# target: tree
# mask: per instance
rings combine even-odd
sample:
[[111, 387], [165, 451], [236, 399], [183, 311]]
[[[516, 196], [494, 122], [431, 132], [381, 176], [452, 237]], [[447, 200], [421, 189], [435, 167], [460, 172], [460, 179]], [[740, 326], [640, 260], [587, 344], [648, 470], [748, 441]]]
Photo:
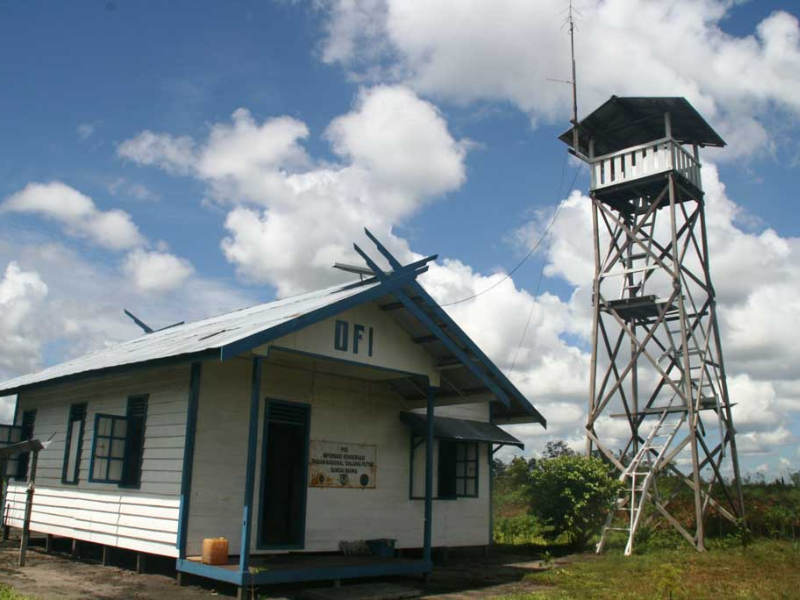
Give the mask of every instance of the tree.
[[562, 440], [553, 441], [547, 442], [543, 455], [543, 459], [552, 459], [564, 456], [574, 456], [576, 453]]
[[572, 453], [541, 461], [530, 474], [529, 494], [531, 512], [547, 525], [552, 526], [552, 538], [565, 534], [573, 546], [582, 547], [599, 531], [606, 512], [617, 496], [621, 484], [612, 474], [608, 465], [596, 458], [576, 455]]

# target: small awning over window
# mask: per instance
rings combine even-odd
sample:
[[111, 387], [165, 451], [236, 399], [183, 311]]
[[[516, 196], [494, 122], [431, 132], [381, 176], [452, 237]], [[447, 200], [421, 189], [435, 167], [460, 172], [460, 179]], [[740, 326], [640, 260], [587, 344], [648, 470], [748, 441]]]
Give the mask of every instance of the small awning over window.
[[[519, 440], [492, 423], [445, 417], [434, 417], [434, 438], [441, 439], [449, 439], [467, 442], [483, 442], [516, 446], [524, 449], [524, 444]], [[408, 426], [412, 432], [418, 435], [425, 436], [427, 419], [425, 414], [406, 412], [400, 412], [400, 420]]]

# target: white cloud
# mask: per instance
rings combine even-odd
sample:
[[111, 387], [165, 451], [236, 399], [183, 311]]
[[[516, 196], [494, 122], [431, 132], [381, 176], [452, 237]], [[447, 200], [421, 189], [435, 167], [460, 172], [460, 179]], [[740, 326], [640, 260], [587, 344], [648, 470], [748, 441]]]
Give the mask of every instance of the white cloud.
[[[122, 264], [123, 272], [129, 276], [138, 290], [147, 294], [168, 292], [181, 286], [194, 270], [189, 261], [168, 253], [164, 247], [158, 247], [156, 251], [147, 250], [147, 243], [128, 213], [117, 209], [101, 211], [91, 198], [61, 182], [53, 182], [46, 184], [30, 183], [22, 190], [12, 195], [0, 206], [0, 211], [35, 214], [54, 220], [62, 224], [66, 233], [72, 236], [87, 238], [99, 245], [111, 250], [129, 250]], [[129, 186], [125, 179], [114, 182], [112, 191], [117, 191], [120, 186]]]
[[114, 250], [122, 250], [142, 244], [144, 240], [127, 212], [116, 209], [104, 211], [99, 209], [91, 198], [61, 182], [56, 181], [48, 183], [30, 183], [20, 191], [8, 197], [0, 207], [1, 211], [31, 214], [36, 214], [56, 221], [63, 225], [67, 234], [76, 237], [86, 238], [106, 248]]
[[[779, 10], [766, 17], [749, 36], [732, 36], [722, 30], [733, 4], [728, 0], [677, 0], [667, 3], [654, 0], [586, 0], [580, 4], [581, 15], [576, 41], [581, 109], [594, 107], [612, 95], [685, 95], [711, 122], [738, 142], [728, 158], [768, 148], [773, 125], [767, 115], [776, 106], [800, 116], [800, 28], [795, 17]], [[569, 87], [546, 82], [546, 78], [569, 78], [569, 41], [562, 27], [564, 4], [562, 0], [515, 1], [443, 0], [428, 2], [401, 0], [332, 0], [320, 4], [327, 10], [322, 59], [344, 65], [353, 77], [400, 81], [427, 95], [459, 103], [487, 100], [511, 102], [535, 121], [565, 120], [571, 103]], [[782, 128], [786, 120], [776, 122]]]
[[31, 370], [37, 366], [41, 359], [39, 339], [35, 333], [38, 324], [47, 321], [47, 316], [40, 313], [48, 294], [48, 288], [35, 271], [23, 271], [17, 263], [12, 261], [8, 263], [0, 281], [0, 336], [3, 341], [0, 353], [0, 376]]
[[43, 238], [9, 234], [0, 239], [0, 265], [6, 265], [5, 274], [0, 277], [0, 339], [0, 381], [37, 370], [44, 366], [44, 356], [56, 349], [61, 358], [68, 359], [141, 334], [140, 330], [122, 313], [125, 307], [156, 329], [178, 321], [191, 321], [252, 305], [261, 300], [226, 283], [193, 275], [184, 278], [180, 288], [155, 295], [141, 289], [137, 282], [112, 267], [93, 262], [68, 247]]
[[195, 160], [194, 144], [190, 137], [182, 137], [160, 136], [148, 131], [144, 131], [135, 138], [121, 143], [117, 150], [119, 156], [129, 159], [141, 164], [152, 165], [157, 165], [170, 173], [181, 174], [187, 173]]
[[[311, 160], [300, 143], [310, 134], [304, 123], [284, 116], [257, 123], [246, 109], [235, 110], [231, 123], [213, 124], [209, 138], [201, 143], [185, 138], [181, 145], [192, 150], [182, 168], [208, 184], [211, 199], [225, 205], [234, 204], [224, 222], [229, 235], [222, 241], [222, 250], [244, 280], [273, 283], [281, 296], [340, 280], [343, 276], [329, 268], [334, 261], [353, 257], [352, 240], [361, 238], [363, 226], [368, 226], [408, 257], [407, 244], [391, 235], [391, 227], [412, 215], [424, 204], [460, 186], [465, 178], [465, 144], [454, 139], [436, 108], [402, 87], [380, 86], [361, 91], [352, 111], [334, 120], [324, 134], [341, 162], [337, 164]], [[176, 139], [166, 134], [143, 133], [119, 146], [121, 156], [177, 172], [174, 153], [159, 150], [176, 147]], [[146, 148], [150, 150], [135, 153], [131, 148]]]
[[124, 262], [124, 270], [139, 290], [145, 293], [155, 292], [159, 293], [174, 290], [181, 287], [194, 270], [191, 264], [186, 260], [167, 253], [137, 249], [128, 254]]

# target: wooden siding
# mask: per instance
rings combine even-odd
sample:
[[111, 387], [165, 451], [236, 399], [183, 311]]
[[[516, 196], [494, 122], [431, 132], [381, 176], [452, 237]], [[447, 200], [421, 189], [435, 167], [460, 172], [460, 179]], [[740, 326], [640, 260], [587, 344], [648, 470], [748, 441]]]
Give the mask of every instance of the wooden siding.
[[[377, 445], [377, 488], [368, 490], [308, 488], [305, 551], [336, 551], [340, 541], [385, 537], [396, 538], [398, 548], [422, 546], [424, 501], [409, 499], [410, 458], [408, 429], [399, 421], [399, 412], [405, 409], [401, 397], [391, 393], [381, 382], [370, 382], [265, 363], [261, 397], [311, 404], [311, 439]], [[250, 392], [251, 363], [243, 359], [204, 365], [203, 384], [200, 396], [187, 553], [200, 554], [203, 537], [228, 537], [232, 553], [237, 553], [240, 546]], [[485, 446], [480, 455], [479, 497], [434, 502], [433, 545], [456, 546], [488, 544], [489, 530], [489, 494], [487, 457]], [[262, 436], [265, 403], [261, 403], [259, 419], [252, 551], [257, 552]], [[487, 420], [487, 403], [437, 409], [437, 414]], [[417, 464], [420, 473], [425, 469], [423, 460]]]
[[[28, 407], [37, 409], [33, 435], [44, 440], [54, 434], [51, 445], [40, 453], [31, 525], [32, 530], [123, 548], [177, 557], [176, 538], [178, 520], [189, 381], [189, 366], [149, 371], [133, 375], [59, 386], [21, 396], [19, 414]], [[95, 413], [126, 415], [128, 396], [149, 393], [145, 436], [141, 486], [137, 489], [121, 488], [117, 485], [88, 482]], [[70, 404], [84, 401], [88, 405], [77, 485], [61, 483]], [[4, 521], [9, 525], [21, 528], [24, 509], [26, 483], [11, 481]]]

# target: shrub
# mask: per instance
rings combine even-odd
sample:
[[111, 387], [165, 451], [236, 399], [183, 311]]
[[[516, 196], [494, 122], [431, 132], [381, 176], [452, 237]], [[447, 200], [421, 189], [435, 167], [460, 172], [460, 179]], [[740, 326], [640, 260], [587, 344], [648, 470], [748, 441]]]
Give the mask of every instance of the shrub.
[[530, 474], [530, 512], [552, 528], [551, 536], [555, 538], [563, 534], [574, 547], [583, 547], [600, 529], [607, 510], [617, 497], [621, 484], [612, 474], [608, 465], [598, 458], [573, 455], [564, 455], [539, 462]]

